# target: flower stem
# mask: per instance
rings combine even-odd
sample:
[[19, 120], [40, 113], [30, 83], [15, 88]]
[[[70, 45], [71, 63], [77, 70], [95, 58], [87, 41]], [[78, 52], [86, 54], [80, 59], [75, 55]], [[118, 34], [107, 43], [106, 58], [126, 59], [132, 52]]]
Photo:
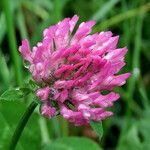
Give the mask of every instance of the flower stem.
[[23, 115], [17, 127], [16, 128], [16, 129], [12, 137], [9, 147], [10, 150], [14, 150], [21, 135], [25, 126], [27, 123], [30, 117], [37, 105], [37, 104], [34, 100], [29, 106], [26, 111]]

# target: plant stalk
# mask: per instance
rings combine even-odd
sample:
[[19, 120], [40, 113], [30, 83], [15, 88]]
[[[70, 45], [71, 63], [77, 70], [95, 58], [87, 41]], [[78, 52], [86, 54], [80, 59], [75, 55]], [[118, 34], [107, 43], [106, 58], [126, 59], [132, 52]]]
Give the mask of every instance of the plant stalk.
[[6, 22], [7, 30], [8, 40], [10, 53], [14, 68], [16, 83], [17, 85], [21, 85], [23, 80], [22, 79], [22, 70], [20, 58], [19, 59], [18, 53], [17, 42], [15, 32], [15, 28], [14, 24], [13, 15], [11, 9], [11, 1], [9, 0], [2, 0], [3, 4], [4, 13], [5, 13]]

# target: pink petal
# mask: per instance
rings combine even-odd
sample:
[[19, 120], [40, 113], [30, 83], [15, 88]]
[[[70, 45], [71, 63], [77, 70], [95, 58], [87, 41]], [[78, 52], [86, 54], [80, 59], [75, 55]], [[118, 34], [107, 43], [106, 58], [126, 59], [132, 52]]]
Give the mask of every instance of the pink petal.
[[22, 44], [19, 48], [20, 53], [22, 54], [23, 58], [31, 63], [32, 63], [31, 53], [28, 40], [26, 39], [22, 41]]

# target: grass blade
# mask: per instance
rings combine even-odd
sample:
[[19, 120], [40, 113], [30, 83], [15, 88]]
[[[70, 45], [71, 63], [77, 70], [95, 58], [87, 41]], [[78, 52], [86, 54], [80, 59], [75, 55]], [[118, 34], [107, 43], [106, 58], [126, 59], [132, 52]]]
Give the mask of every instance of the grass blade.
[[107, 14], [119, 1], [120, 0], [109, 0], [108, 2], [104, 3], [104, 5], [100, 7], [98, 11], [93, 15], [91, 19], [93, 19], [99, 21], [104, 18]]
[[9, 45], [10, 52], [14, 67], [15, 71], [15, 77], [17, 85], [21, 85], [22, 83], [22, 69], [21, 65], [17, 51], [17, 43], [15, 33], [15, 28], [13, 22], [13, 17], [10, 7], [11, 4], [9, 3], [12, 1], [7, 0], [3, 0], [3, 5], [5, 14], [7, 29]]
[[146, 13], [146, 12], [150, 11], [150, 2], [149, 2], [144, 5], [138, 8], [136, 8], [132, 9], [120, 14], [113, 17], [104, 21], [96, 26], [94, 30], [94, 31], [98, 31], [99, 29], [103, 30], [112, 26], [120, 22], [125, 20], [139, 15], [142, 14]]

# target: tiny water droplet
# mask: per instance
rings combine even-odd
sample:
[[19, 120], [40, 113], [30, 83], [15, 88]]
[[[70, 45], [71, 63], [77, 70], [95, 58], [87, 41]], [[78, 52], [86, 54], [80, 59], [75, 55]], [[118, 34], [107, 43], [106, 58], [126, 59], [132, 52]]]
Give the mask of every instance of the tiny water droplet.
[[25, 68], [28, 69], [29, 69], [30, 64], [29, 63], [29, 62], [24, 60], [24, 62], [23, 63]]
[[18, 87], [14, 90], [20, 90], [20, 88]]

